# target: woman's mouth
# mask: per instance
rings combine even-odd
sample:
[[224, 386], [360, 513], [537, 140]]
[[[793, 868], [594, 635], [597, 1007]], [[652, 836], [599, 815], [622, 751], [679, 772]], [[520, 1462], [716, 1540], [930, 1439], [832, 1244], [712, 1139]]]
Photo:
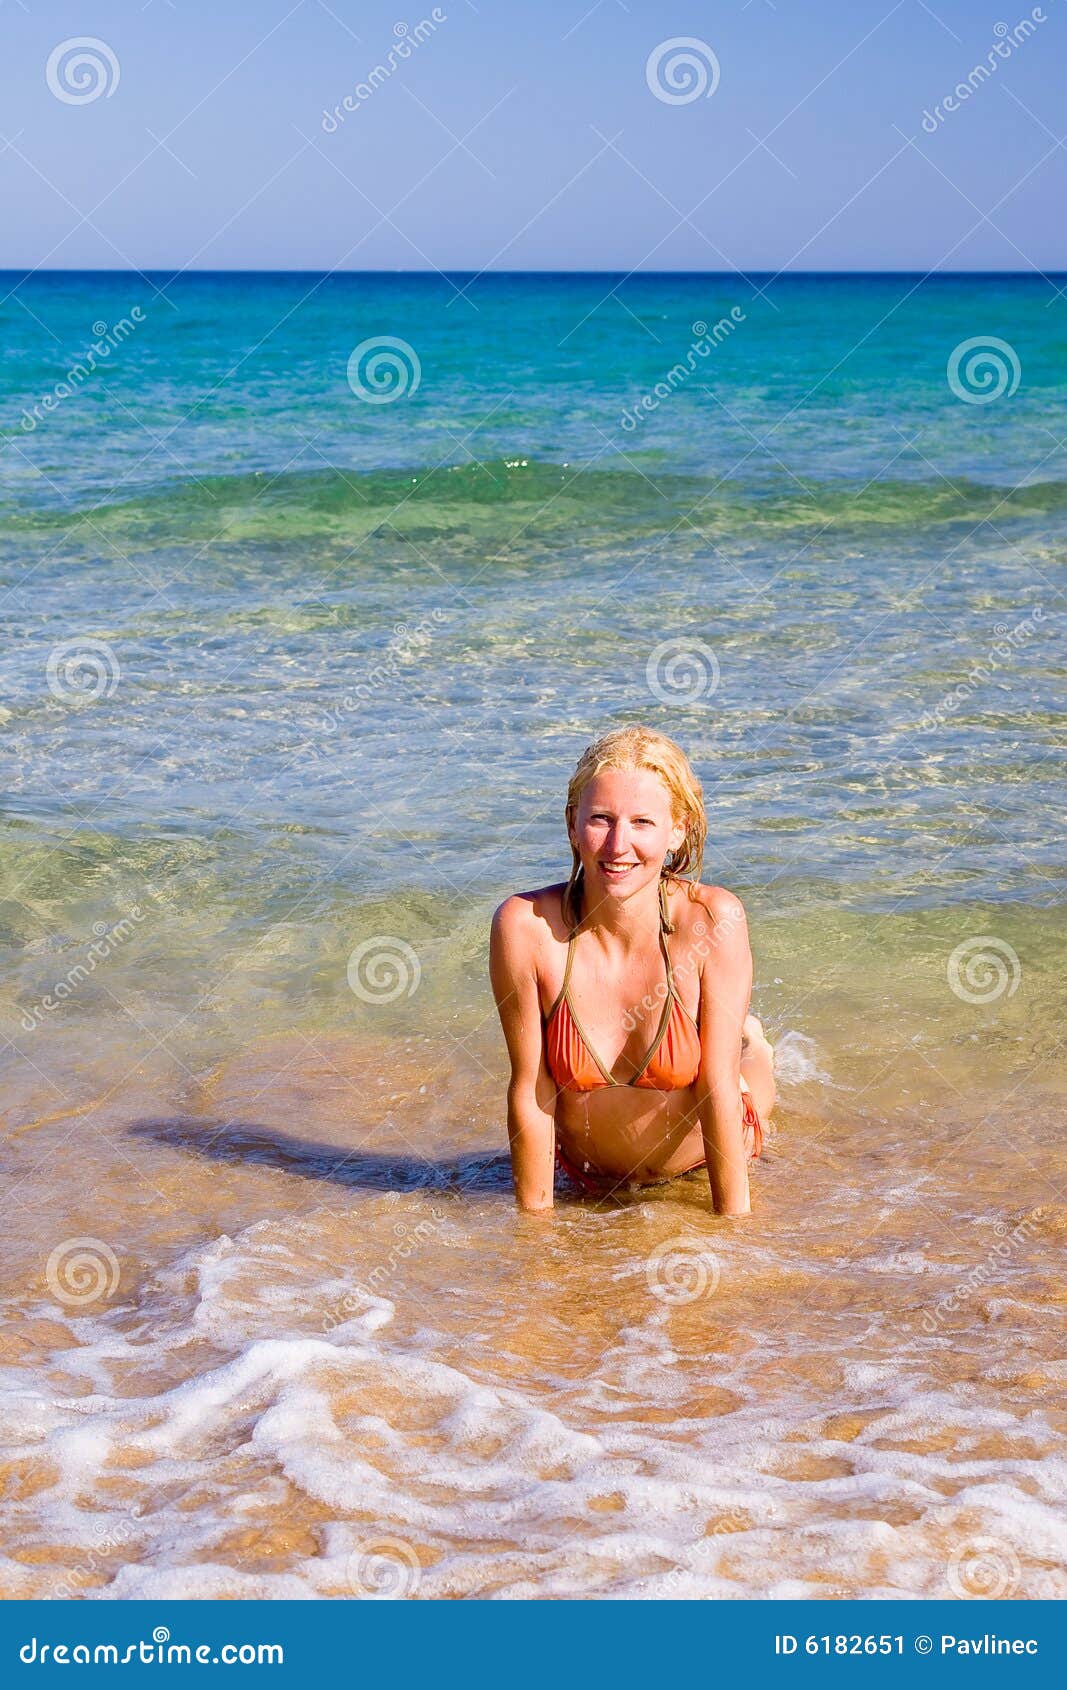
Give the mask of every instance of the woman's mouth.
[[602, 861], [599, 866], [606, 877], [615, 881], [625, 878], [632, 870], [638, 866], [636, 863], [610, 863]]

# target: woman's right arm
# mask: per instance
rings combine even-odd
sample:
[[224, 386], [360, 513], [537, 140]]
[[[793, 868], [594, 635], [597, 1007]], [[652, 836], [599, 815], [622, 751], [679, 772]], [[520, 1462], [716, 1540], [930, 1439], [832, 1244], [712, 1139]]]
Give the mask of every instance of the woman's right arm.
[[556, 1089], [545, 1064], [541, 1009], [535, 962], [535, 918], [530, 900], [516, 895], [505, 900], [493, 915], [490, 943], [490, 977], [511, 1063], [511, 1074], [507, 1095], [508, 1129], [515, 1195], [521, 1209], [534, 1212], [552, 1209], [554, 1192], [555, 1110]]

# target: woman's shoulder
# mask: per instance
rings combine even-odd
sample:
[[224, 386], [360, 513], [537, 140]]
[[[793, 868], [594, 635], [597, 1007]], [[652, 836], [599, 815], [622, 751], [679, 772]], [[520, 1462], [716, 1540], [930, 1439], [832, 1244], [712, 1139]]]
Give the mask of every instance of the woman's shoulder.
[[559, 882], [545, 887], [511, 894], [495, 909], [492, 921], [493, 931], [506, 938], [519, 939], [525, 936], [532, 942], [539, 936], [549, 932], [556, 937], [565, 936], [561, 905], [567, 882]]
[[685, 880], [672, 880], [671, 887], [682, 894], [673, 900], [680, 912], [692, 922], [706, 922], [709, 913], [714, 927], [740, 926], [746, 922], [746, 913], [742, 902], [736, 894], [724, 887]]

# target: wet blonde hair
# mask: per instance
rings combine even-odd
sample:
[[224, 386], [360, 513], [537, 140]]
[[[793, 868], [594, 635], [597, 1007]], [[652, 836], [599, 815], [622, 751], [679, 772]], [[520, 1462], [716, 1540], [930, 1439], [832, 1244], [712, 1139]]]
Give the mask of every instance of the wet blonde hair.
[[[673, 822], [686, 821], [685, 837], [679, 848], [668, 852], [661, 870], [661, 878], [687, 876], [699, 882], [707, 827], [702, 787], [684, 752], [673, 740], [653, 729], [637, 725], [614, 729], [585, 748], [569, 782], [565, 812], [568, 829], [573, 825], [581, 795], [587, 785], [602, 769], [646, 770], [658, 776], [669, 794]], [[584, 876], [579, 853], [571, 841], [572, 869], [562, 900], [563, 918], [572, 929], [579, 922]], [[673, 925], [667, 922], [667, 931], [673, 931]]]

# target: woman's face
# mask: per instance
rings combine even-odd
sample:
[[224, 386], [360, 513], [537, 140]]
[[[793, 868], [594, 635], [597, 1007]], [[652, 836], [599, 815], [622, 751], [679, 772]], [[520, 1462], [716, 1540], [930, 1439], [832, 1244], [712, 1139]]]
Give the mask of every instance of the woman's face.
[[585, 787], [569, 832], [580, 857], [588, 889], [600, 897], [625, 897], [651, 882], [658, 882], [666, 853], [679, 847], [685, 836], [685, 823], [672, 820], [670, 796], [661, 779], [652, 771], [614, 768], [602, 770]]

